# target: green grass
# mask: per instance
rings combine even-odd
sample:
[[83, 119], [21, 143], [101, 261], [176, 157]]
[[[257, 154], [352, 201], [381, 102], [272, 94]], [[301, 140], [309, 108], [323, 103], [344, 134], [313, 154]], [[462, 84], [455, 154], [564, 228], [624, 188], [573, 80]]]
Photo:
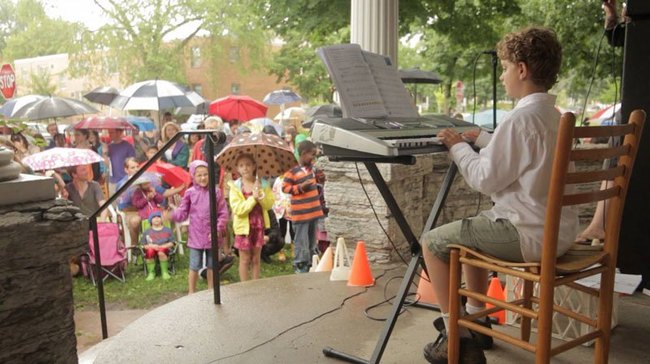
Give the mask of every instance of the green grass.
[[[111, 310], [132, 309], [150, 309], [164, 304], [187, 294], [188, 286], [187, 282], [189, 259], [189, 253], [186, 247], [184, 256], [177, 256], [176, 272], [171, 279], [163, 281], [158, 275], [153, 281], [146, 281], [142, 265], [129, 264], [126, 276], [126, 282], [122, 283], [112, 278], [106, 280], [104, 286], [105, 301], [107, 309]], [[73, 281], [73, 296], [76, 310], [97, 310], [99, 306], [97, 288], [93, 286], [89, 279], [82, 277], [75, 277]], [[262, 263], [261, 277], [270, 277], [293, 274], [293, 267], [290, 259], [283, 263], [277, 261], [277, 256], [272, 256], [272, 263]], [[238, 260], [236, 256], [232, 267], [221, 276], [221, 285], [225, 285], [239, 282], [238, 267]], [[207, 281], [200, 278], [197, 287], [198, 291], [207, 289]], [[288, 257], [290, 252], [288, 247], [285, 251]]]

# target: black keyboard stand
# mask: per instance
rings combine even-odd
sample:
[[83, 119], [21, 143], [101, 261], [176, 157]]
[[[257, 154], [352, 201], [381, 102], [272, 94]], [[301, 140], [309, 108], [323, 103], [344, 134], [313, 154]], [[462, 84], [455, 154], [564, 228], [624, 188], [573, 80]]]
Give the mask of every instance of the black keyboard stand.
[[[401, 230], [410, 246], [412, 257], [398, 291], [390, 315], [387, 319], [371, 358], [367, 360], [341, 352], [329, 347], [323, 348], [324, 356], [338, 359], [352, 363], [379, 363], [383, 354], [409, 290], [419, 265], [425, 272], [426, 270], [422, 256], [420, 244], [415, 236], [376, 165], [376, 163], [401, 163], [390, 158], [369, 159], [346, 157], [335, 160], [358, 161], [363, 162]], [[440, 215], [457, 171], [457, 166], [451, 162], [422, 233], [429, 231], [436, 223]], [[431, 308], [431, 305], [418, 305], [424, 307]]]

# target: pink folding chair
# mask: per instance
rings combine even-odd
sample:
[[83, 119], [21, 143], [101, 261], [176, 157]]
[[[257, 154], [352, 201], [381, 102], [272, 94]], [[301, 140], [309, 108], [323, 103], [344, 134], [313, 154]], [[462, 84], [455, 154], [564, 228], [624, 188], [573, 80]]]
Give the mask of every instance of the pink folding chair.
[[[98, 222], [98, 232], [101, 257], [100, 278], [105, 281], [108, 277], [112, 277], [122, 282], [126, 280], [125, 276], [127, 265], [127, 250], [123, 242], [123, 233], [122, 226], [116, 222]], [[89, 252], [82, 255], [82, 267], [84, 275], [88, 276], [95, 286], [97, 280], [95, 267], [96, 263], [96, 257], [92, 232], [93, 231], [89, 231]]]

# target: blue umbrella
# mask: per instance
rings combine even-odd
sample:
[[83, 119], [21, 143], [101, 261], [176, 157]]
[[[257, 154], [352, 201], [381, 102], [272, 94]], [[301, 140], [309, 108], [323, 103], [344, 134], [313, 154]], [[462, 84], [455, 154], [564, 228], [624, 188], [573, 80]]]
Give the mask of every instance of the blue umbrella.
[[269, 105], [281, 105], [287, 103], [302, 101], [302, 98], [294, 92], [290, 90], [277, 90], [269, 93], [264, 97], [263, 102]]
[[134, 125], [139, 128], [139, 130], [143, 131], [147, 131], [156, 130], [154, 122], [150, 119], [146, 117], [131, 116], [127, 116], [126, 119], [128, 122]]

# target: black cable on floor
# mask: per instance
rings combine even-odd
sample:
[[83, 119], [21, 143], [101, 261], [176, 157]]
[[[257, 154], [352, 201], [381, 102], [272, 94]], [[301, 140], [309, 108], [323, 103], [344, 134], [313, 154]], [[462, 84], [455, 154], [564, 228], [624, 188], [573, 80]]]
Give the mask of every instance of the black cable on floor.
[[215, 359], [207, 363], [215, 363], [222, 360], [228, 359], [239, 356], [252, 351], [273, 341], [283, 335], [295, 329], [305, 325], [313, 322], [329, 314], [339, 310], [343, 308], [344, 304], [349, 300], [353, 298], [361, 295], [367, 292], [369, 287], [372, 287], [376, 285], [377, 280], [381, 279], [387, 272], [401, 267], [395, 267], [388, 269], [384, 270], [382, 274], [378, 275], [375, 279], [375, 283], [371, 286], [365, 287], [363, 291], [353, 294], [343, 299], [339, 306], [333, 309], [324, 312], [306, 321], [301, 322], [286, 329], [280, 332], [274, 336], [268, 339], [245, 350], [237, 353]]

